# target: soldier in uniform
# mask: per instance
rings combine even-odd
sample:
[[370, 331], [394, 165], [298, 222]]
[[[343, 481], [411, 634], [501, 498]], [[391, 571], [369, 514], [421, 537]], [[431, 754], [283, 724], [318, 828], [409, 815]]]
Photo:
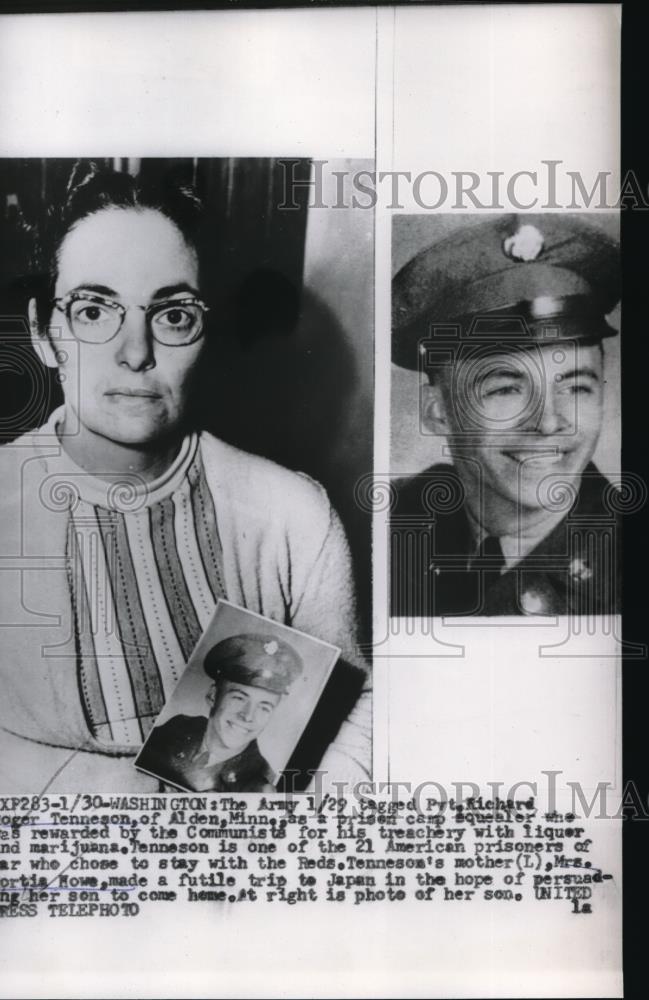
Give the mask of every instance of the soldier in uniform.
[[243, 634], [228, 638], [215, 645], [205, 657], [204, 670], [213, 682], [209, 697], [211, 704], [210, 717], [178, 715], [154, 728], [135, 765], [173, 784], [194, 791], [249, 792], [273, 791], [277, 779], [272, 769], [259, 750], [257, 738], [264, 731], [281, 699], [303, 670], [301, 658], [288, 643], [268, 635]]
[[605, 377], [603, 342], [618, 333], [607, 318], [619, 300], [619, 257], [617, 244], [598, 229], [571, 216], [502, 216], [461, 230], [416, 254], [396, 275], [393, 286], [393, 361], [424, 373], [421, 416], [428, 430], [445, 437], [452, 464], [437, 464], [395, 486], [391, 519], [391, 614], [396, 616], [461, 615], [592, 615], [614, 613], [620, 607], [617, 562], [619, 493], [591, 462], [600, 435]]

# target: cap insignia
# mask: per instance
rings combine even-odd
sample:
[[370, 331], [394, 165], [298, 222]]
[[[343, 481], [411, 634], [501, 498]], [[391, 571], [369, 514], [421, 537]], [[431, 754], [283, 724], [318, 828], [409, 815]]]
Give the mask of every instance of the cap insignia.
[[264, 650], [268, 655], [272, 656], [276, 654], [279, 648], [277, 642], [273, 640], [268, 642], [264, 644]]
[[544, 241], [542, 234], [534, 225], [524, 224], [512, 235], [503, 240], [503, 250], [504, 254], [514, 260], [529, 262], [537, 259], [543, 249]]

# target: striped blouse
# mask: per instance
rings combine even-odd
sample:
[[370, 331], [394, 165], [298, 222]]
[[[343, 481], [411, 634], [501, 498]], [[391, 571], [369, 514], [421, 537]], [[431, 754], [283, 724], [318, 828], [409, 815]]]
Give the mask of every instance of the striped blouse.
[[194, 647], [212, 617], [218, 597], [225, 597], [221, 551], [214, 504], [205, 476], [197, 434], [187, 436], [173, 465], [158, 479], [147, 484], [138, 476], [122, 475], [99, 479], [77, 470], [74, 476], [74, 499], [70, 506], [66, 557], [75, 628], [80, 693], [89, 728], [99, 741], [139, 746], [147, 736], [157, 716], [175, 686]]

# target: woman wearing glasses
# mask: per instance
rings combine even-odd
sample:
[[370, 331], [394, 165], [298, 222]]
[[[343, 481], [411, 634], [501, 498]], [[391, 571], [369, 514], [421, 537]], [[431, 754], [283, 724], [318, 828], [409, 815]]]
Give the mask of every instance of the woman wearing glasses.
[[[208, 276], [202, 273], [202, 208], [196, 196], [186, 189], [148, 190], [128, 175], [88, 169], [81, 178], [74, 176], [48, 246], [50, 287], [28, 307], [34, 345], [44, 363], [57, 370], [65, 401], [43, 427], [3, 448], [1, 473], [9, 514], [4, 520], [3, 554], [18, 557], [4, 576], [0, 718], [0, 790], [154, 790], [156, 781], [136, 772], [132, 762], [206, 626], [220, 597], [338, 645], [354, 660], [355, 614], [348, 550], [342, 527], [323, 489], [307, 477], [238, 450], [188, 424], [189, 403], [206, 344]], [[335, 743], [319, 766], [335, 781], [368, 770], [368, 736], [363, 696], [353, 719], [343, 723]]]

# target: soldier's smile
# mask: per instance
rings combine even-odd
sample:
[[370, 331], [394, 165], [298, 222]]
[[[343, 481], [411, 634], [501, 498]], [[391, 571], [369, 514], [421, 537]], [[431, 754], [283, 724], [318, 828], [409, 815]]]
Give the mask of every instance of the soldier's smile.
[[571, 448], [555, 448], [548, 450], [541, 448], [536, 449], [532, 448], [514, 449], [503, 450], [502, 454], [518, 465], [522, 464], [545, 467], [551, 467], [565, 464], [575, 450]]
[[242, 734], [246, 736], [250, 735], [254, 730], [247, 726], [242, 725], [232, 720], [227, 720], [224, 724], [228, 729], [236, 733]]

